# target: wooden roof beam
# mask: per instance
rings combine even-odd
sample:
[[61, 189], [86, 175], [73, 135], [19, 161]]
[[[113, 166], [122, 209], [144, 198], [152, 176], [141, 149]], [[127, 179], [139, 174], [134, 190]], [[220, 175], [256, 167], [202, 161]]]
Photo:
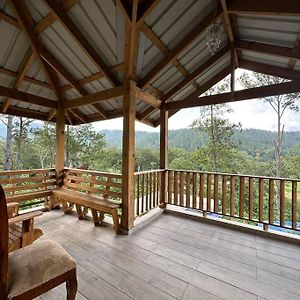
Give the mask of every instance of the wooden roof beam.
[[161, 0], [147, 0], [149, 1], [144, 1], [144, 2], [138, 9], [138, 13], [136, 25], [138, 27], [143, 23], [145, 19], [152, 11], [157, 5], [160, 1]]
[[[36, 79], [26, 76], [25, 76], [23, 80], [30, 83], [45, 87], [45, 88], [52, 89], [51, 85], [46, 82], [40, 81]], [[18, 72], [13, 71], [2, 67], [0, 67], [0, 73], [2, 73], [12, 77], [18, 77]]]
[[137, 87], [135, 87], [136, 98], [137, 98], [141, 100], [146, 103], [155, 108], [160, 108], [161, 104], [161, 101], [152, 95], [148, 93]]
[[143, 89], [148, 82], [149, 82], [158, 74], [170, 63], [180, 55], [184, 50], [188, 48], [191, 44], [213, 21], [221, 15], [221, 11], [218, 11], [217, 14], [214, 12], [211, 13], [194, 28], [175, 48], [169, 51], [167, 55], [163, 58], [161, 62], [156, 65], [147, 75], [138, 82], [138, 86]]
[[110, 70], [104, 61], [93, 47], [85, 36], [84, 36], [71, 19], [63, 10], [61, 10], [59, 5], [53, 0], [45, 0], [48, 6], [57, 16], [60, 21], [64, 26], [67, 31], [72, 35], [81, 47], [89, 56], [99, 68], [106, 76], [113, 86], [117, 86], [120, 84], [119, 82]]
[[19, 27], [19, 25], [18, 20], [2, 11], [0, 11], [0, 20], [3, 21], [4, 21], [9, 24], [15, 27]]
[[[17, 76], [14, 81], [12, 88], [18, 89], [28, 70], [33, 61], [34, 57], [34, 55], [31, 49], [29, 49], [25, 56], [22, 64]], [[2, 112], [4, 113], [6, 112], [9, 106], [11, 101], [10, 98], [5, 98], [3, 103]]]
[[9, 88], [4, 86], [0, 86], [0, 96], [6, 97], [24, 102], [39, 105], [50, 108], [57, 108], [57, 101], [52, 100], [32, 94], [20, 91], [17, 90], [13, 88]]
[[[48, 118], [48, 113], [40, 112], [27, 109], [10, 106], [7, 110], [6, 113], [10, 115], [25, 117], [32, 119], [35, 119], [45, 121], [49, 121]], [[1, 111], [1, 107], [0, 105], [0, 109]]]
[[186, 108], [198, 106], [212, 105], [225, 103], [230, 102], [246, 100], [258, 98], [263, 98], [278, 95], [300, 92], [300, 82], [294, 81], [283, 83], [270, 85], [266, 86], [247, 89], [234, 92], [234, 96], [232, 99], [232, 92], [225, 93], [209, 96], [199, 97], [192, 99], [186, 99], [178, 101], [167, 103], [167, 109], [169, 110]]
[[254, 42], [239, 40], [238, 39], [235, 43], [237, 49], [253, 51], [271, 55], [284, 57], [299, 60], [300, 58], [300, 49], [298, 49], [269, 44], [257, 42]]
[[300, 6], [298, 0], [290, 0], [286, 1], [280, 0], [239, 0], [230, 0], [227, 5], [229, 13], [241, 14], [246, 15], [244, 14], [259, 15], [289, 15], [300, 16]]
[[167, 100], [173, 96], [178, 92], [184, 88], [186, 86], [193, 80], [201, 74], [213, 66], [227, 54], [228, 54], [230, 50], [230, 46], [226, 46], [223, 48], [213, 56], [211, 57], [183, 80], [174, 87], [160, 99], [163, 101]]
[[45, 73], [48, 77], [51, 85], [55, 91], [59, 100], [61, 95], [60, 95], [57, 90], [58, 85], [58, 81], [53, 71], [49, 66], [40, 56], [41, 43], [35, 33], [33, 28], [34, 24], [28, 8], [25, 1], [17, 0], [8, 0], [17, 17], [20, 26], [24, 32], [31, 46], [33, 52], [35, 56], [38, 60]]
[[101, 101], [108, 100], [116, 97], [123, 96], [125, 92], [125, 90], [124, 86], [120, 86], [105, 90], [92, 94], [87, 95], [77, 98], [73, 100], [69, 100], [65, 103], [65, 107], [66, 109], [70, 109], [86, 105], [97, 103]]
[[241, 68], [255, 72], [257, 72], [273, 76], [275, 76], [287, 79], [300, 81], [300, 71], [297, 71], [289, 69], [279, 67], [261, 63], [244, 60], [240, 60], [240, 68]]

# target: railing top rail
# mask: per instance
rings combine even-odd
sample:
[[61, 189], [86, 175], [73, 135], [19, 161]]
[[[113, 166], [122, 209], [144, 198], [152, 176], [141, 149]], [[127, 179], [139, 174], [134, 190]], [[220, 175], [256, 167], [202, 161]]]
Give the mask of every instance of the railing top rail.
[[202, 171], [190, 170], [185, 170], [173, 169], [169, 169], [166, 171], [183, 172], [194, 173], [201, 174], [199, 173], [206, 174], [215, 175], [228, 176], [245, 177], [257, 179], [276, 180], [288, 181], [295, 182], [299, 182], [300, 180], [300, 179], [284, 178], [276, 177], [258, 176], [254, 175], [238, 174], [231, 173], [213, 172]]
[[64, 170], [68, 170], [73, 171], [77, 173], [82, 173], [94, 175], [101, 176], [113, 176], [117, 178], [122, 178], [122, 174], [118, 173], [105, 172], [101, 172], [94, 170], [88, 170], [72, 168], [64, 168]]
[[149, 170], [145, 171], [134, 172], [134, 175], [141, 175], [149, 173], [157, 173], [167, 171], [164, 169], [157, 169], [153, 170]]
[[55, 169], [53, 168], [49, 168], [45, 169], [32, 169], [18, 170], [0, 171], [0, 176], [15, 175], [25, 174], [36, 173], [43, 173], [55, 171]]

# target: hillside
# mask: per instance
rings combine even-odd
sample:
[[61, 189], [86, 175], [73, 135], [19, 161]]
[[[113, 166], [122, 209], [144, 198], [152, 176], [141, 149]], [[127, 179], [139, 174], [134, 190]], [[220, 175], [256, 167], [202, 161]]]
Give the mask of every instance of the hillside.
[[[250, 129], [245, 129], [242, 131], [236, 131], [234, 135], [234, 139], [240, 149], [245, 151], [253, 155], [269, 148], [273, 147], [276, 136], [276, 132], [266, 131], [268, 130]], [[169, 146], [173, 148], [182, 148], [188, 151], [193, 151], [205, 144], [207, 140], [206, 136], [195, 129], [187, 128], [189, 129], [169, 130]], [[150, 132], [136, 131], [136, 148], [149, 148], [155, 150], [159, 149], [159, 132]], [[100, 132], [105, 134], [107, 143], [111, 146], [119, 148], [121, 147], [122, 137], [122, 130], [105, 130]], [[284, 137], [283, 146], [284, 153], [288, 149], [296, 145], [300, 144], [300, 132], [286, 132]]]

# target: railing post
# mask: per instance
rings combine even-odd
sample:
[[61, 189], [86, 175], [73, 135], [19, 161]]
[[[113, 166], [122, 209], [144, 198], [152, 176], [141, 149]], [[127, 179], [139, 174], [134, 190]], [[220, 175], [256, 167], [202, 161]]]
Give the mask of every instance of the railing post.
[[160, 193], [160, 207], [165, 209], [166, 205], [166, 194], [167, 190], [166, 187], [167, 179], [166, 181], [167, 176], [168, 160], [168, 112], [166, 109], [166, 104], [162, 103], [160, 111], [160, 169], [166, 170], [165, 171], [161, 173], [161, 177], [160, 186], [161, 184]]
[[123, 100], [124, 117], [123, 118], [123, 139], [122, 148], [123, 146], [122, 155], [122, 192], [123, 196], [122, 205], [122, 213], [121, 226], [124, 232], [128, 233], [133, 226], [134, 220], [134, 156], [135, 134], [135, 82], [130, 81], [126, 81], [126, 91]]
[[56, 164], [55, 168], [56, 168], [57, 181], [58, 187], [62, 185], [64, 166], [65, 150], [64, 138], [65, 124], [65, 120], [64, 111], [62, 107], [57, 108], [56, 117]]

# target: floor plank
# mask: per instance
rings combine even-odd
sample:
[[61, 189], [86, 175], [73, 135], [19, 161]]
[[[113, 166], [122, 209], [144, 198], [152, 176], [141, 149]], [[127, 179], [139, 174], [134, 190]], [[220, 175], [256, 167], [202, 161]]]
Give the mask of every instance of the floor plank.
[[[164, 214], [129, 236], [116, 236], [110, 227], [94, 227], [91, 220], [78, 220], [75, 215], [64, 215], [61, 210], [54, 210], [37, 219], [36, 225], [44, 231], [43, 239], [49, 238], [54, 240], [65, 248], [75, 259], [78, 265], [78, 300], [109, 299], [159, 299], [170, 300], [178, 299], [186, 300], [203, 299], [208, 300], [233, 299], [258, 299], [263, 300], [300, 299], [299, 285], [300, 279], [300, 248], [285, 242], [272, 240], [251, 234], [172, 215]], [[36, 299], [42, 300], [56, 300], [65, 299], [65, 286], [62, 285]]]

